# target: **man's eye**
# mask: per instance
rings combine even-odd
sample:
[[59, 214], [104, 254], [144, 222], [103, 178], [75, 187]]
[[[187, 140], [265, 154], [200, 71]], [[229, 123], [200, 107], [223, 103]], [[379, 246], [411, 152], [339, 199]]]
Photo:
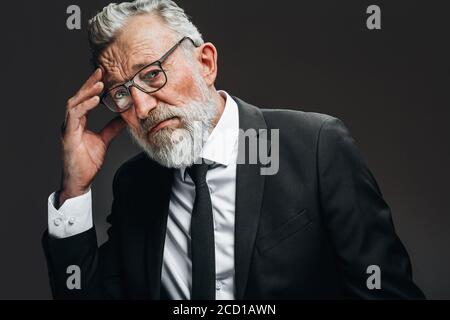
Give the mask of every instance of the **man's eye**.
[[156, 78], [160, 74], [161, 70], [152, 70], [145, 74], [144, 79], [145, 80], [152, 80]]
[[119, 100], [124, 98], [128, 96], [128, 92], [127, 92], [124, 90], [120, 90], [114, 93], [114, 98], [115, 100]]

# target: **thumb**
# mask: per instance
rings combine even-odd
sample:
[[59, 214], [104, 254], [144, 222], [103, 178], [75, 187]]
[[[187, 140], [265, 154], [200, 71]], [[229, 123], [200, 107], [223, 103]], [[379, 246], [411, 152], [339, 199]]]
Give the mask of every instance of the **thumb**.
[[100, 132], [99, 134], [105, 145], [108, 146], [114, 138], [120, 134], [125, 127], [126, 125], [122, 118], [119, 116], [110, 121]]

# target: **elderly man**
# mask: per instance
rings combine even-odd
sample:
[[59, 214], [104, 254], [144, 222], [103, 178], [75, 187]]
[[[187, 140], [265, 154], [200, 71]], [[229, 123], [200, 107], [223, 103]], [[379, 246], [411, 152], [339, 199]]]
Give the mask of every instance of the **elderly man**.
[[[48, 229], [43, 238], [53, 295], [58, 298], [177, 299], [291, 299], [314, 298], [422, 298], [423, 294], [413, 283], [408, 255], [394, 230], [389, 209], [347, 130], [339, 120], [325, 115], [285, 110], [261, 110], [214, 87], [217, 74], [217, 51], [213, 44], [204, 42], [197, 29], [174, 2], [166, 0], [140, 0], [129, 3], [111, 4], [90, 21], [89, 32], [94, 62], [99, 67], [68, 103], [62, 136], [63, 158], [63, 178], [60, 190], [49, 197]], [[109, 240], [98, 249], [92, 218], [90, 186], [102, 165], [108, 145], [126, 126], [144, 152], [124, 164], [116, 173], [113, 186], [114, 198], [110, 217]], [[275, 137], [270, 153], [279, 160], [276, 174], [264, 175], [260, 169], [268, 163], [237, 160], [248, 150], [239, 132], [252, 133], [244, 137], [268, 143]], [[97, 134], [86, 129], [87, 114], [101, 103], [120, 115]], [[273, 137], [263, 132], [277, 130]]]

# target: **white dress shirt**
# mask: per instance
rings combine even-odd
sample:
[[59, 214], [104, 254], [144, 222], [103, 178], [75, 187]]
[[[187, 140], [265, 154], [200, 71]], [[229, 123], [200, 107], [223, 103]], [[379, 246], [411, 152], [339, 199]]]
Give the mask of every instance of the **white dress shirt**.
[[[235, 216], [236, 168], [238, 149], [239, 117], [237, 103], [224, 91], [219, 91], [220, 95], [226, 99], [225, 109], [218, 123], [209, 137], [203, 149], [201, 157], [213, 162], [206, 178], [210, 193], [213, 211], [216, 267], [216, 300], [233, 300], [235, 296], [234, 236]], [[195, 185], [184, 168], [175, 171], [170, 200], [164, 251], [162, 271], [162, 283], [171, 298], [178, 300], [191, 298], [192, 276], [192, 268], [191, 259], [189, 255], [191, 214], [195, 197]], [[54, 206], [55, 194], [50, 195], [48, 203], [48, 225], [49, 235], [58, 238], [66, 238], [86, 231], [93, 228], [91, 190], [83, 196], [67, 200], [57, 211]]]

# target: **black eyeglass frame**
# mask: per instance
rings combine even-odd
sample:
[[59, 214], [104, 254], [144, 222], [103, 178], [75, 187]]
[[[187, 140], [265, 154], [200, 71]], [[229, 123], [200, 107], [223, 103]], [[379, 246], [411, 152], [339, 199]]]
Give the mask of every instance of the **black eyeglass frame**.
[[[190, 40], [195, 47], [199, 46], [189, 37], [185, 36], [180, 40], [171, 48], [159, 59], [145, 66], [135, 73], [132, 78], [128, 81], [122, 84], [115, 86], [107, 91], [101, 95], [101, 100], [102, 104], [106, 106], [110, 110], [115, 113], [119, 114], [129, 110], [130, 107], [120, 111], [112, 110], [104, 100], [112, 91], [120, 87], [124, 87], [130, 95], [130, 88], [135, 87], [141, 91], [145, 93], [150, 94], [154, 93], [164, 88], [168, 81], [167, 75], [165, 71], [162, 67], [162, 65], [165, 61], [186, 39]], [[134, 79], [139, 75], [139, 73], [148, 68], [155, 65], [159, 66], [165, 77], [165, 81], [163, 85], [157, 89], [152, 91], [148, 91], [144, 89], [135, 83]]]

